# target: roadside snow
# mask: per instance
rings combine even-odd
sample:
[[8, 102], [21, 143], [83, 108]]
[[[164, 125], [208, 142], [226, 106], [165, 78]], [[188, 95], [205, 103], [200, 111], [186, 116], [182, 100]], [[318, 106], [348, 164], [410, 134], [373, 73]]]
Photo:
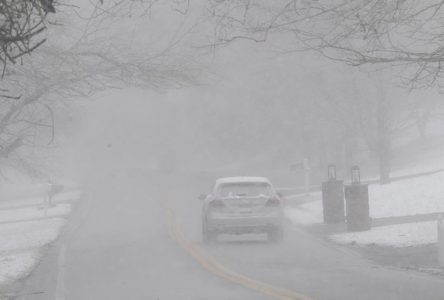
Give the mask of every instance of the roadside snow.
[[[13, 209], [25, 207], [30, 206], [35, 206], [42, 205], [47, 203], [47, 192], [39, 196], [34, 195], [30, 196], [29, 195], [25, 197], [21, 196], [18, 198], [12, 197], [14, 198], [7, 198], [7, 201], [0, 201], [0, 210], [9, 209]], [[72, 202], [80, 199], [83, 193], [80, 189], [76, 188], [77, 189], [70, 189], [59, 193], [55, 195], [52, 199], [52, 203], [68, 202]]]
[[53, 206], [47, 206], [48, 188], [48, 184], [32, 184], [24, 182], [12, 184], [8, 182], [2, 186], [0, 206], [0, 299], [2, 287], [9, 285], [18, 280], [26, 277], [35, 267], [43, 256], [45, 247], [52, 242], [56, 240], [67, 220], [65, 218], [71, 213], [72, 207], [72, 203], [80, 198], [82, 193], [78, 186], [65, 186], [65, 190], [55, 195], [52, 199]]
[[83, 193], [81, 189], [77, 188], [72, 188], [74, 189], [67, 189], [55, 195], [54, 196], [52, 200], [54, 203], [58, 202], [62, 202], [73, 201], [80, 199]]
[[388, 185], [373, 185], [369, 187], [370, 203], [370, 215], [375, 218], [424, 214], [440, 212], [444, 212], [444, 173], [438, 173], [433, 175], [406, 180], [392, 183]]
[[355, 243], [359, 245], [370, 245], [374, 244], [382, 246], [403, 247], [413, 246], [436, 243], [437, 235], [437, 222], [432, 221], [430, 222], [410, 223], [378, 227], [374, 227], [370, 231], [351, 233], [344, 233], [331, 235], [329, 239], [341, 244], [346, 244]]
[[8, 222], [15, 222], [19, 221], [37, 219], [51, 217], [59, 217], [69, 215], [71, 211], [71, 204], [64, 203], [66, 204], [60, 204], [47, 208], [43, 206], [36, 206], [20, 208], [16, 209], [0, 210], [0, 224]]
[[[437, 173], [437, 174], [394, 182], [388, 185], [369, 185], [370, 216], [373, 218], [380, 218], [400, 216], [411, 216], [421, 214], [444, 212], [444, 173]], [[296, 207], [290, 207], [286, 209], [286, 216], [295, 224], [307, 225], [319, 223], [322, 223], [322, 200], [315, 200], [315, 201], [303, 204]]]
[[311, 192], [309, 196], [307, 196], [304, 194], [296, 194], [284, 195], [284, 200], [288, 202], [297, 201], [301, 199], [318, 199], [322, 197], [322, 193], [321, 191], [317, 191], [315, 192]]
[[66, 221], [63, 219], [49, 219], [45, 220], [0, 225], [0, 286], [12, 283], [14, 281], [26, 277], [38, 263], [41, 257], [41, 248], [54, 241], [58, 236], [62, 228]]
[[[444, 173], [437, 173], [437, 174], [394, 182], [388, 185], [369, 185], [370, 216], [373, 218], [382, 218], [417, 215], [444, 212]], [[372, 228], [370, 231], [351, 233], [342, 233], [329, 236], [335, 242], [343, 244], [356, 243], [360, 245], [366, 245], [375, 244], [384, 246], [403, 247], [435, 243], [437, 238], [436, 222], [432, 222], [410, 223]], [[316, 200], [311, 202], [302, 204], [296, 207], [288, 207], [285, 212], [286, 216], [292, 223], [306, 226], [321, 223], [323, 222], [322, 210], [322, 200]]]
[[34, 221], [0, 225], [0, 255], [8, 252], [26, 250], [41, 247], [55, 240], [66, 220], [62, 219], [48, 219], [44, 220]]
[[296, 207], [287, 207], [284, 212], [287, 219], [289, 219], [292, 223], [296, 224], [305, 225], [310, 225], [324, 222], [323, 221], [322, 202], [319, 200], [311, 202], [302, 204]]
[[30, 273], [40, 258], [40, 253], [35, 250], [30, 250], [28, 251], [5, 255], [0, 255], [0, 286], [3, 285], [9, 284], [17, 280], [25, 277], [30, 274]]

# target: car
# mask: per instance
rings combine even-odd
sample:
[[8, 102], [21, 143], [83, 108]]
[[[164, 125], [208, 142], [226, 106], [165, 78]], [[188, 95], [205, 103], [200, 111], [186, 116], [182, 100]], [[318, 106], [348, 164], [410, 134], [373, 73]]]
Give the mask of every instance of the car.
[[267, 178], [261, 177], [227, 177], [217, 179], [210, 194], [199, 197], [204, 201], [202, 215], [202, 234], [204, 243], [211, 243], [217, 241], [218, 234], [233, 234], [266, 233], [270, 242], [279, 242], [283, 237], [283, 211], [281, 198], [274, 188], [271, 182]]

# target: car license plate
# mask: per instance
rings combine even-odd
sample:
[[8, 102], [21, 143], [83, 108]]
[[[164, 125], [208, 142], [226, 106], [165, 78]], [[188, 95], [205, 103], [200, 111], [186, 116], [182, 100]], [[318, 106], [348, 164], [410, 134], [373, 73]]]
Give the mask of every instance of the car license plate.
[[253, 212], [249, 209], [244, 209], [239, 212], [242, 214], [250, 214]]

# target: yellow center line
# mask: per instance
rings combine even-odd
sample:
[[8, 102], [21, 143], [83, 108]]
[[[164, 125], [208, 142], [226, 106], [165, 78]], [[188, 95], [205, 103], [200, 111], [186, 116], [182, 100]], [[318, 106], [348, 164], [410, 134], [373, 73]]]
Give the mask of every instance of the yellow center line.
[[224, 266], [200, 247], [186, 238], [180, 229], [175, 219], [173, 211], [169, 208], [166, 209], [168, 231], [173, 240], [174, 240], [208, 271], [224, 279], [272, 297], [279, 300], [314, 300], [313, 298], [279, 287], [253, 279], [238, 273]]

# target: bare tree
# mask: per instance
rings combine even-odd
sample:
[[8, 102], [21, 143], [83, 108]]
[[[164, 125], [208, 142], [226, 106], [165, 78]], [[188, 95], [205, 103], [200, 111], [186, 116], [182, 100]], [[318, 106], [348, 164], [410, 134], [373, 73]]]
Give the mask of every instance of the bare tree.
[[[339, 61], [351, 66], [366, 68], [373, 71], [385, 67], [398, 68], [401, 82], [411, 88], [419, 88], [435, 86], [441, 88], [443, 84], [444, 40], [443, 34], [444, 28], [444, 1], [438, 0], [415, 1], [411, 0], [325, 0], [311, 1], [279, 0], [271, 2], [263, 0], [241, 0], [231, 1], [215, 0], [210, 3], [210, 15], [214, 22], [214, 40], [210, 43], [214, 46], [223, 45], [241, 39], [263, 42], [276, 37], [287, 51], [296, 51], [307, 50], [314, 51], [332, 60]], [[376, 130], [365, 134], [369, 147], [379, 156], [381, 182], [385, 183], [389, 181], [393, 115], [390, 108], [393, 104], [382, 92], [385, 89], [381, 86], [381, 93], [375, 99], [375, 118], [369, 121], [376, 122]], [[422, 105], [415, 108], [417, 124], [420, 132], [424, 132], [430, 109]]]
[[404, 81], [414, 87], [421, 87], [442, 84], [443, 71], [441, 66], [444, 59], [443, 35], [444, 1], [438, 0], [415, 1], [411, 0], [356, 0], [344, 1], [340, 0], [296, 1], [281, 0], [270, 2], [262, 0], [247, 0], [227, 1], [213, 0], [211, 6], [211, 14], [216, 24], [214, 45], [221, 44], [239, 39], [247, 39], [259, 42], [267, 40], [272, 34], [291, 34], [295, 42], [291, 47], [296, 50], [307, 49], [314, 50], [331, 59], [341, 61], [353, 66], [380, 65], [400, 66], [406, 70]]
[[[20, 64], [5, 65], [5, 75], [1, 81], [3, 97], [0, 97], [0, 158], [21, 162], [21, 167], [30, 167], [23, 159], [23, 153], [34, 147], [46, 147], [54, 141], [56, 130], [53, 107], [58, 102], [68, 103], [72, 100], [89, 96], [104, 89], [128, 86], [137, 86], [152, 89], [178, 88], [195, 82], [199, 70], [193, 65], [194, 61], [182, 48], [177, 38], [160, 45], [151, 45], [151, 49], [129, 47], [121, 36], [111, 36], [105, 29], [112, 24], [118, 26], [125, 21], [136, 5], [149, 9], [154, 1], [138, 1], [129, 0], [115, 2], [95, 3], [89, 11], [88, 17], [80, 19], [76, 16], [77, 8], [65, 5], [65, 13], [59, 21], [63, 26], [47, 26], [43, 18], [40, 24], [41, 28], [40, 33], [46, 30], [46, 35], [53, 39], [37, 41], [38, 48], [29, 46], [20, 57]], [[66, 33], [71, 29], [81, 33], [67, 40]], [[31, 45], [38, 35], [30, 36], [26, 45]], [[139, 10], [141, 16], [147, 12]], [[16, 50], [24, 49], [20, 44]], [[15, 49], [8, 48], [9, 54]], [[61, 42], [58, 37], [64, 37]], [[73, 24], [79, 27], [74, 29]]]
[[5, 0], [0, 2], [0, 63], [3, 67], [3, 77], [7, 64], [11, 63], [15, 64], [23, 55], [28, 54], [41, 45], [46, 40], [41, 35], [47, 26], [46, 17], [48, 13], [54, 13], [55, 9], [51, 0], [38, 0], [34, 1], [20, 0]]
[[[55, 0], [5, 0], [0, 2], [0, 56], [1, 78], [5, 77], [8, 64], [24, 63], [20, 59], [25, 55], [30, 54], [47, 40], [45, 33], [48, 27], [57, 23], [57, 19], [49, 19], [47, 14], [56, 13], [56, 6], [63, 7], [70, 7], [76, 11], [83, 4], [71, 3], [67, 0], [53, 1]], [[97, 19], [103, 20], [105, 16], [113, 15], [128, 16], [137, 11], [137, 14], [148, 13], [157, 0], [127, 0], [111, 1], [97, 0], [89, 3], [89, 5], [93, 5], [94, 9], [88, 17], [90, 20]], [[179, 0], [174, 2], [176, 11], [187, 10], [190, 4], [188, 0]], [[4, 93], [5, 89], [0, 89], [0, 92]]]

